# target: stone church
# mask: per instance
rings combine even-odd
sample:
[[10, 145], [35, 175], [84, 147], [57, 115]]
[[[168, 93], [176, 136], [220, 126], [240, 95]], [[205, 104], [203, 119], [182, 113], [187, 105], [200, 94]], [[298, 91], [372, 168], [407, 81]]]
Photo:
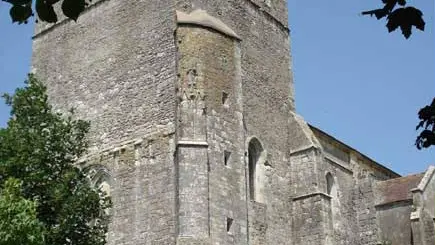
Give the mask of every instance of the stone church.
[[32, 70], [47, 86], [51, 102], [59, 111], [74, 107], [80, 117], [92, 122], [89, 153], [78, 163], [92, 167], [94, 183], [109, 192], [113, 199], [112, 220], [108, 236], [108, 245], [362, 245], [388, 244], [397, 245], [435, 245], [435, 170], [432, 166], [425, 173], [403, 177], [319, 129], [306, 123], [295, 110], [287, 3], [282, 0], [94, 0], [77, 22], [64, 19], [53, 25], [37, 24], [33, 40]]

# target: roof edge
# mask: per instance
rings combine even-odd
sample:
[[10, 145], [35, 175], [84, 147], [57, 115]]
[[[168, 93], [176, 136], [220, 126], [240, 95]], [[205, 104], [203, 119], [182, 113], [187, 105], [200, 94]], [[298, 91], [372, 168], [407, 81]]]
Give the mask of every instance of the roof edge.
[[394, 174], [396, 178], [398, 177], [402, 177], [401, 175], [389, 168], [381, 164], [364, 154], [354, 148], [343, 142], [339, 140], [333, 136], [327, 133], [311, 124], [308, 123], [309, 127], [314, 131], [316, 131], [332, 139], [345, 148], [349, 149], [351, 151], [356, 153], [360, 155], [367, 160], [370, 164], [385, 171], [391, 172], [393, 176]]
[[422, 192], [424, 191], [435, 173], [435, 166], [430, 165], [424, 175], [417, 187], [411, 190], [413, 192]]

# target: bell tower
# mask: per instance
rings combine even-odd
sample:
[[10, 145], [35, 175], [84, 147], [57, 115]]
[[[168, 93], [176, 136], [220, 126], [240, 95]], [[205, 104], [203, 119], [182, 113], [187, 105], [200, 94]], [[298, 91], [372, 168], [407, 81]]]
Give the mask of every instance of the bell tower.
[[293, 83], [291, 69], [289, 31], [287, 21], [287, 4], [285, 0], [94, 0], [76, 22], [64, 19], [53, 25], [38, 24], [35, 30], [33, 48], [32, 71], [47, 85], [51, 103], [60, 110], [75, 108], [79, 117], [91, 121], [90, 149], [80, 162], [105, 173], [114, 204], [112, 220], [108, 236], [108, 244], [197, 245], [236, 245], [295, 244], [292, 229], [292, 188], [291, 155], [292, 149], [302, 149], [309, 140], [294, 112]]

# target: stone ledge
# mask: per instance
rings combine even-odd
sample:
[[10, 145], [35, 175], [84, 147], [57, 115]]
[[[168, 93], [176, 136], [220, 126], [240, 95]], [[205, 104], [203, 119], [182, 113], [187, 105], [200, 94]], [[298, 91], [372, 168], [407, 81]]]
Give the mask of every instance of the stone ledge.
[[419, 208], [415, 211], [411, 212], [410, 219], [412, 221], [419, 221], [420, 219], [420, 214], [421, 210]]
[[411, 199], [407, 199], [405, 200], [401, 200], [390, 202], [388, 202], [377, 204], [374, 206], [376, 209], [377, 210], [388, 208], [395, 206], [409, 206], [413, 204], [413, 200]]
[[325, 193], [321, 192], [315, 192], [311, 193], [305, 194], [292, 198], [292, 201], [296, 201], [312, 197], [317, 196], [321, 196], [325, 198], [329, 199], [333, 198], [331, 196]]
[[290, 156], [294, 156], [299, 154], [303, 154], [304, 152], [313, 151], [319, 151], [322, 150], [318, 147], [316, 146], [308, 146], [306, 147], [302, 147], [295, 150], [291, 152], [290, 151]]
[[157, 131], [151, 132], [147, 134], [142, 137], [117, 143], [116, 145], [89, 153], [76, 160], [76, 162], [80, 164], [85, 162], [89, 159], [96, 156], [106, 155], [110, 155], [118, 152], [123, 149], [125, 149], [130, 146], [138, 146], [142, 144], [147, 141], [153, 141], [157, 138], [161, 138], [170, 137], [170, 136], [175, 134], [175, 132], [171, 130], [167, 130], [169, 131]]
[[204, 141], [193, 141], [181, 140], [177, 142], [177, 146], [199, 146], [208, 147], [208, 142]]

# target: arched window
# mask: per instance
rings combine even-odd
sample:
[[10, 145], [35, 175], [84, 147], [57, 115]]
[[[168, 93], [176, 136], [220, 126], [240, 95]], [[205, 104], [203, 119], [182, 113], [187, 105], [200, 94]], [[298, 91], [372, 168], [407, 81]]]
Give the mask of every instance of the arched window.
[[106, 172], [100, 172], [93, 181], [94, 181], [94, 187], [98, 188], [99, 189], [106, 195], [110, 197], [111, 195], [111, 190], [113, 183], [112, 177]]
[[[89, 179], [91, 184], [93, 187], [102, 191], [103, 192], [99, 193], [105, 197], [109, 197], [109, 198], [113, 197], [111, 192], [113, 187], [113, 178], [109, 170], [105, 167], [101, 165], [97, 164], [93, 165], [89, 165], [83, 169], [85, 173], [86, 173]], [[107, 209], [106, 211], [105, 209], [106, 214], [110, 214], [111, 213], [111, 209]]]
[[264, 194], [265, 172], [265, 168], [264, 163], [265, 159], [264, 155], [264, 150], [259, 140], [255, 138], [250, 140], [248, 148], [248, 164], [249, 180], [248, 178], [250, 199], [259, 202], [264, 203]]

